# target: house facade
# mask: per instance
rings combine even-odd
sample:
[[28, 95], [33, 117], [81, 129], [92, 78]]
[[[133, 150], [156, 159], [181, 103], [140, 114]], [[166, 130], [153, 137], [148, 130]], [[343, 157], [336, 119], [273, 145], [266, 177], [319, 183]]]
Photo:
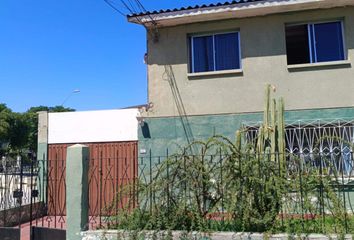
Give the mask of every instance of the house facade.
[[337, 147], [340, 151], [351, 150], [351, 146], [340, 144], [318, 143], [323, 135], [333, 135], [353, 142], [354, 98], [354, 71], [353, 67], [354, 51], [354, 0], [348, 0], [241, 0], [230, 2], [137, 14], [127, 17], [130, 22], [141, 24], [147, 27], [148, 106], [142, 110], [143, 121], [139, 133], [139, 144], [140, 154], [148, 154], [151, 148], [154, 155], [164, 155], [168, 147], [170, 152], [195, 140], [206, 139], [214, 135], [223, 135], [232, 139], [236, 130], [243, 126], [257, 126], [257, 122], [261, 120], [264, 103], [264, 88], [267, 83], [274, 85], [276, 89], [275, 94], [285, 99], [288, 151], [311, 152], [316, 148], [320, 151], [333, 151]]

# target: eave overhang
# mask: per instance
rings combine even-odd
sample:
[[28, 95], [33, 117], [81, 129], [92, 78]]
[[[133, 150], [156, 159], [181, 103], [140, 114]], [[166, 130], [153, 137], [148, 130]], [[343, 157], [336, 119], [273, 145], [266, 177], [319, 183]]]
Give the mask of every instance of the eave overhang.
[[209, 21], [228, 19], [243, 18], [261, 16], [280, 13], [293, 12], [307, 10], [322, 9], [326, 9], [339, 7], [354, 6], [354, 0], [266, 0], [262, 1], [253, 1], [242, 3], [238, 3], [227, 5], [195, 8], [184, 10], [169, 11], [153, 14], [147, 14], [145, 13], [128, 16], [128, 22], [144, 25], [148, 27], [157, 25], [159, 27], [175, 26], [179, 25]]

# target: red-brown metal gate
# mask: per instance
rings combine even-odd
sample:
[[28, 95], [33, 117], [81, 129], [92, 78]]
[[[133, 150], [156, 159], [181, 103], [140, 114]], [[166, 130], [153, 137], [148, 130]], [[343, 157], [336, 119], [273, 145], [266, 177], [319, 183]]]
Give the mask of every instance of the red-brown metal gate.
[[[138, 177], [138, 167], [137, 144], [136, 140], [131, 142], [95, 143], [82, 143], [88, 146], [90, 150], [89, 187], [89, 201], [90, 227], [94, 227], [101, 224], [102, 216], [107, 217], [116, 215], [118, 210], [129, 199], [118, 199], [120, 191], [126, 186], [133, 186]], [[48, 151], [48, 197], [48, 211], [48, 215], [65, 215], [65, 189], [66, 155], [66, 148], [74, 144], [50, 144]], [[135, 191], [132, 190], [132, 197], [136, 199]]]

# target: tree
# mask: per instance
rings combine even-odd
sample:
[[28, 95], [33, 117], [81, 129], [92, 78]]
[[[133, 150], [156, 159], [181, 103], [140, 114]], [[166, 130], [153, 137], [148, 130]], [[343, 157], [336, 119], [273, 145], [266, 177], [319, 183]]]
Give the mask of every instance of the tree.
[[[12, 153], [17, 154], [21, 152], [28, 151], [37, 151], [38, 121], [38, 111], [57, 112], [70, 112], [75, 111], [75, 109], [63, 107], [64, 106], [56, 106], [52, 107], [44, 106], [31, 107], [29, 110], [24, 113], [19, 113], [13, 112], [4, 104], [0, 104], [0, 156], [6, 153]], [[4, 150], [3, 145], [8, 143], [8, 148]]]
[[37, 149], [38, 126], [38, 112], [42, 111], [53, 112], [71, 112], [75, 111], [75, 109], [64, 107], [59, 105], [59, 106], [50, 107], [46, 106], [42, 106], [32, 107], [26, 112], [24, 113], [26, 120], [27, 118], [27, 123], [29, 127], [29, 133], [27, 137], [27, 148], [34, 151]]
[[72, 112], [76, 110], [71, 108], [70, 108], [62, 106], [63, 105], [58, 105], [60, 106], [49, 107], [49, 110], [47, 111], [52, 112]]
[[72, 112], [76, 110], [74, 109], [70, 108], [59, 105], [52, 107], [45, 106], [41, 105], [41, 106], [32, 107], [25, 113], [36, 113], [41, 111], [54, 112]]
[[12, 113], [10, 118], [10, 122], [9, 137], [8, 135], [10, 147], [12, 151], [18, 153], [26, 149], [30, 149], [29, 138], [31, 130], [31, 124], [30, 120], [27, 116], [26, 114], [18, 113]]
[[10, 116], [12, 112], [6, 105], [7, 104], [0, 104], [0, 153], [1, 155], [4, 151], [3, 146], [4, 144], [8, 143], [9, 139], [10, 121]]

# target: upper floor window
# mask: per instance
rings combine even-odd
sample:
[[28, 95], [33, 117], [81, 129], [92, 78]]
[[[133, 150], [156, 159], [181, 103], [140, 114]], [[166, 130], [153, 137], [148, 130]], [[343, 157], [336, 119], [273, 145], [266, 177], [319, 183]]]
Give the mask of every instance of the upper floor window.
[[335, 21], [334, 22], [330, 22], [307, 24], [286, 26], [286, 37], [287, 59], [289, 65], [294, 64], [316, 63], [323, 62], [345, 60], [343, 30], [342, 21]]
[[190, 64], [192, 73], [215, 71], [229, 70], [241, 68], [240, 49], [240, 45], [239, 32], [234, 32], [230, 33], [226, 33], [209, 35], [197, 36], [192, 36], [190, 39], [190, 46], [191, 54]]

